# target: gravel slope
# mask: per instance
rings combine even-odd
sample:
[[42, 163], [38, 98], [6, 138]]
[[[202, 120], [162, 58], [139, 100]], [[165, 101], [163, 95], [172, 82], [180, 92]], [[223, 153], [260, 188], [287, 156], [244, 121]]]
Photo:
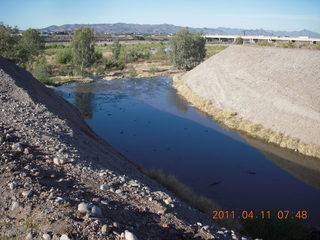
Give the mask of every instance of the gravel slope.
[[320, 146], [320, 51], [315, 50], [295, 49], [285, 49], [266, 47], [242, 46], [231, 46], [212, 57], [181, 77], [182, 81], [197, 95], [210, 100], [215, 107], [225, 110], [236, 112], [240, 117], [261, 125], [265, 128], [278, 132], [290, 137], [299, 139], [305, 143]]
[[136, 239], [126, 231], [130, 231], [139, 239], [213, 239], [241, 239], [237, 233], [220, 227], [211, 220], [209, 216], [189, 207], [156, 182], [147, 177], [135, 168], [133, 164], [118, 153], [108, 144], [97, 136], [85, 123], [78, 110], [33, 78], [30, 74], [0, 56], [0, 221], [0, 239]]

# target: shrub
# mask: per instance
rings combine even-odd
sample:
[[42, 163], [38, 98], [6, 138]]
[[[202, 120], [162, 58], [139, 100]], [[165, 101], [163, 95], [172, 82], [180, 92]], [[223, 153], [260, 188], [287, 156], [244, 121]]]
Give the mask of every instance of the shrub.
[[93, 55], [94, 61], [95, 62], [100, 62], [98, 61], [102, 60], [103, 56], [102, 52], [101, 52], [97, 50], [95, 50]]
[[171, 47], [170, 55], [170, 59], [173, 65], [179, 69], [190, 70], [201, 62], [204, 58], [206, 54], [205, 43], [205, 38], [199, 33], [190, 33], [188, 29], [183, 29], [175, 34], [170, 41], [170, 49]]
[[234, 42], [234, 44], [242, 45], [243, 43], [243, 38], [241, 37], [237, 37]]
[[104, 64], [106, 69], [110, 69], [114, 68], [122, 70], [125, 68], [125, 63], [121, 60], [117, 60], [106, 58], [108, 59], [104, 59]]
[[52, 80], [50, 80], [51, 70], [50, 66], [47, 64], [45, 58], [43, 57], [38, 60], [34, 68], [33, 73], [34, 77], [38, 79], [41, 82], [47, 85], [52, 85]]
[[129, 69], [129, 72], [128, 73], [130, 78], [135, 78], [137, 76], [137, 72], [135, 68], [133, 67], [135, 66], [131, 66]]
[[72, 50], [70, 48], [66, 48], [64, 49], [63, 49], [59, 51], [58, 52], [56, 56], [56, 63], [61, 64], [68, 64], [72, 63], [73, 56], [72, 55]]

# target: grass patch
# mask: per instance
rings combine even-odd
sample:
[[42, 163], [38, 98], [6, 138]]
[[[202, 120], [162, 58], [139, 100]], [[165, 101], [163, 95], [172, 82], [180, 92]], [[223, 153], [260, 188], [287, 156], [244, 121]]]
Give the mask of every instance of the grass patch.
[[208, 58], [214, 55], [227, 48], [227, 46], [215, 45], [206, 45], [206, 58]]

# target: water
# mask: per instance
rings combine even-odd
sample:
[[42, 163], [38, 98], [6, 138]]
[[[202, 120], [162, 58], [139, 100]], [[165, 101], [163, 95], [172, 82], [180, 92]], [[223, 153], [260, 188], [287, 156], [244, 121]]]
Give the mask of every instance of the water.
[[224, 128], [206, 116], [200, 113], [178, 96], [172, 86], [171, 78], [161, 77], [152, 79], [124, 79], [109, 81], [97, 81], [90, 83], [72, 83], [56, 88], [56, 92], [70, 102], [78, 107], [89, 125], [101, 136], [131, 160], [147, 168], [162, 169], [165, 173], [175, 175], [178, 179], [192, 188], [195, 192], [213, 199], [229, 211], [250, 210], [265, 210], [278, 209], [294, 211], [305, 210], [309, 211], [308, 223], [320, 225], [320, 163], [319, 159], [308, 158], [240, 135], [236, 132]]

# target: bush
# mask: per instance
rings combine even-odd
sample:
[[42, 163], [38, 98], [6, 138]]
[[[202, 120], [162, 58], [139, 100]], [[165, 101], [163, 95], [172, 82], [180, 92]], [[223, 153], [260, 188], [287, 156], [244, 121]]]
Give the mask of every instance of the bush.
[[173, 65], [179, 69], [189, 70], [199, 64], [204, 59], [206, 54], [205, 43], [205, 39], [202, 34], [196, 33], [190, 33], [188, 29], [183, 29], [175, 34], [170, 41], [171, 52], [170, 53], [170, 59]]
[[128, 73], [130, 78], [135, 78], [137, 76], [137, 72], [135, 68], [132, 66], [129, 68], [129, 72]]
[[107, 58], [108, 59], [104, 59], [104, 64], [106, 69], [111, 69], [113, 68], [123, 70], [125, 68], [125, 64], [124, 62], [120, 60], [116, 60]]
[[100, 62], [98, 61], [102, 60], [103, 56], [102, 52], [101, 52], [97, 50], [95, 50], [93, 55], [94, 61], [95, 62]]
[[234, 42], [234, 44], [242, 45], [243, 43], [243, 38], [241, 37], [237, 37]]
[[72, 63], [73, 55], [72, 57], [72, 52], [71, 48], [66, 48], [64, 49], [63, 49], [59, 51], [58, 52], [56, 56], [56, 63], [61, 64], [68, 64]]
[[52, 82], [49, 77], [50, 77], [51, 73], [51, 69], [49, 65], [46, 62], [45, 58], [40, 58], [37, 62], [34, 68], [33, 73], [34, 77], [36, 78], [43, 83], [47, 85], [51, 85], [52, 83]]

